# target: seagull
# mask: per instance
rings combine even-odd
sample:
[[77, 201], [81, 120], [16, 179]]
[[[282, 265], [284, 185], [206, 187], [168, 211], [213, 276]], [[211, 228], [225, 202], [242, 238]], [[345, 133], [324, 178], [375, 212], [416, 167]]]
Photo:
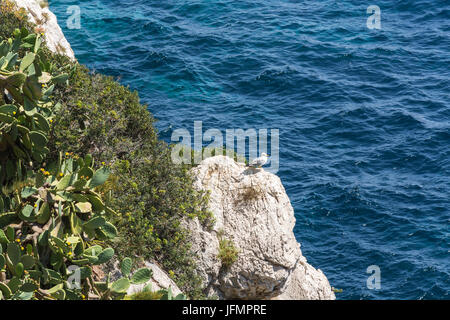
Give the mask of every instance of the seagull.
[[265, 153], [262, 153], [260, 157], [253, 159], [249, 165], [249, 167], [255, 167], [259, 168], [266, 164], [268, 160], [268, 157], [269, 155]]

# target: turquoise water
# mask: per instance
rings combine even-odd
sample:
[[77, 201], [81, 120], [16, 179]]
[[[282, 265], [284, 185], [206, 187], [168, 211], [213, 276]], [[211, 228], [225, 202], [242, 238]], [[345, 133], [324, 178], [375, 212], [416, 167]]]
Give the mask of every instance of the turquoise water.
[[[169, 142], [172, 130], [183, 127], [192, 131], [194, 120], [203, 120], [203, 129], [214, 128], [278, 128], [280, 132], [280, 175], [294, 207], [297, 221], [294, 231], [309, 262], [324, 271], [332, 286], [343, 289], [337, 299], [449, 299], [450, 277], [449, 241], [450, 149], [450, 4], [446, 1], [375, 1], [381, 9], [381, 30], [369, 30], [366, 25], [368, 4], [357, 1], [276, 1], [272, 0], [206, 1], [101, 0], [81, 1], [58, 0], [49, 2], [79, 60], [96, 71], [118, 77], [121, 82], [139, 91], [142, 100], [159, 121], [157, 125], [163, 139]], [[368, 290], [366, 268], [377, 264], [381, 271], [381, 289]], [[79, 5], [81, 9], [81, 29], [67, 29], [68, 5]]]

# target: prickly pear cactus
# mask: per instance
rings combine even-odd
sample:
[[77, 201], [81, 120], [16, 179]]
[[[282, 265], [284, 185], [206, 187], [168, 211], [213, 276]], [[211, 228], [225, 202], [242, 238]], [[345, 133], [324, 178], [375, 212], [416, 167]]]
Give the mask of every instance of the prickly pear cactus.
[[93, 170], [91, 157], [79, 158], [65, 158], [61, 155], [60, 160], [46, 169], [42, 168], [35, 175], [34, 179], [30, 179], [10, 195], [1, 197], [0, 231], [0, 298], [11, 299], [80, 299], [91, 296], [101, 298], [102, 294], [100, 288], [96, 288], [92, 276], [92, 267], [108, 262], [114, 255], [114, 249], [101, 247], [102, 241], [115, 238], [117, 234], [116, 228], [103, 217], [106, 211], [110, 210], [104, 203], [101, 196], [93, 189], [105, 182], [109, 174], [108, 168], [104, 167]]
[[39, 34], [31, 34], [25, 29], [14, 31], [14, 37], [0, 42], [0, 94], [5, 104], [0, 106], [0, 185], [9, 185], [16, 180], [21, 180], [27, 177], [30, 163], [35, 162], [40, 163], [49, 151], [47, 147], [47, 136], [52, 120], [52, 111], [55, 107], [55, 103], [51, 99], [52, 92], [56, 84], [66, 82], [69, 75], [62, 70], [58, 70], [50, 63], [46, 59], [40, 48], [42, 40]]
[[104, 247], [104, 242], [117, 237], [117, 229], [104, 218], [106, 212], [113, 213], [97, 190], [105, 183], [110, 173], [107, 166], [96, 166], [91, 155], [80, 157], [61, 153], [57, 162], [46, 165], [42, 164], [47, 150], [48, 136], [55, 104], [50, 97], [55, 84], [68, 82], [68, 75], [54, 68], [40, 53], [41, 40], [39, 35], [29, 33], [24, 29], [15, 31], [14, 38], [0, 43], [0, 93], [7, 104], [0, 106], [0, 299], [28, 300], [33, 299], [111, 299], [120, 298], [131, 283], [139, 283], [147, 279], [149, 270], [138, 270], [131, 278], [127, 277], [116, 283], [94, 282], [93, 267], [108, 262], [114, 255], [114, 249]]

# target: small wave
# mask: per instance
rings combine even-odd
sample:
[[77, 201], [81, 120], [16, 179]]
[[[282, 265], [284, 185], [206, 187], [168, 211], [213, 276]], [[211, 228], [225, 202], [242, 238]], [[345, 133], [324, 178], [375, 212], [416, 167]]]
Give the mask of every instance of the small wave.
[[435, 121], [427, 119], [426, 117], [420, 114], [412, 112], [407, 111], [403, 111], [404, 115], [412, 118], [423, 125], [425, 128], [430, 129], [446, 129], [450, 128], [450, 122], [444, 120], [442, 121]]

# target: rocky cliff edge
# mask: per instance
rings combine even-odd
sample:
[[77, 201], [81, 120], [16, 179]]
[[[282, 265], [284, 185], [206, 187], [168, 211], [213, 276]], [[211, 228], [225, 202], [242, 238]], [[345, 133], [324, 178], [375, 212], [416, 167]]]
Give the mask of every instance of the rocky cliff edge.
[[[279, 177], [262, 169], [253, 169], [224, 156], [217, 156], [203, 160], [197, 167], [192, 169], [195, 189], [210, 192], [209, 208], [213, 213], [216, 220], [214, 227], [210, 231], [196, 219], [186, 221], [186, 226], [191, 232], [192, 249], [198, 257], [198, 271], [205, 280], [204, 284], [209, 295], [215, 295], [222, 299], [293, 299], [297, 300], [310, 299], [335, 299], [335, 296], [324, 273], [308, 264], [293, 233], [295, 222], [294, 211]], [[224, 264], [223, 255], [234, 251], [238, 252], [232, 265]]]

